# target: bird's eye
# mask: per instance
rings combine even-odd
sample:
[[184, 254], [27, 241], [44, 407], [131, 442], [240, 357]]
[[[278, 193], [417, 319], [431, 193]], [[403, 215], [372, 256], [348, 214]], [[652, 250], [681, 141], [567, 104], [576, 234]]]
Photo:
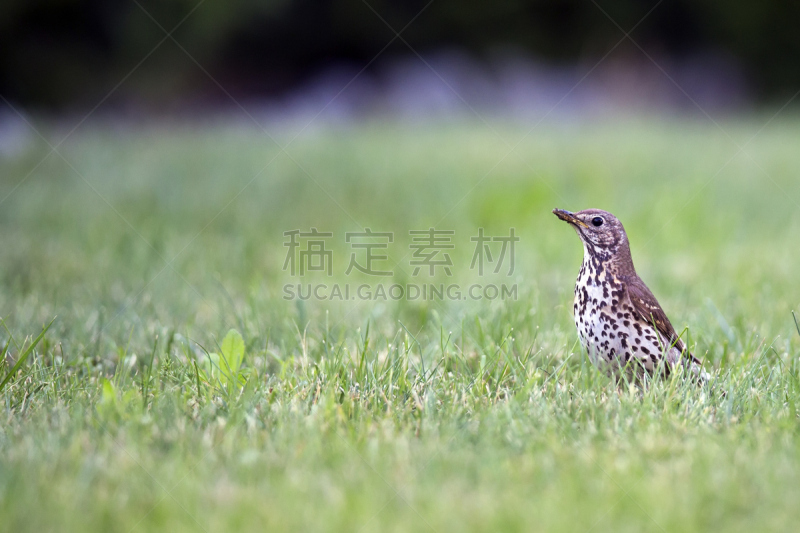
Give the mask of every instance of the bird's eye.
[[594, 217], [591, 222], [596, 227], [597, 227], [601, 226], [604, 222], [602, 218], [600, 217]]

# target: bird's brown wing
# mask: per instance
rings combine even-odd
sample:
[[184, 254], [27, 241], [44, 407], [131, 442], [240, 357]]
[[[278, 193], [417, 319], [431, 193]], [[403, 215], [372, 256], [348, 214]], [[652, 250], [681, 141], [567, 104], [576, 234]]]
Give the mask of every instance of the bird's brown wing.
[[653, 294], [637, 275], [627, 279], [626, 284], [629, 298], [638, 317], [649, 324], [654, 324], [657, 329], [664, 338], [668, 339], [669, 343], [673, 345], [679, 349], [681, 353], [686, 354], [691, 360], [699, 363], [693, 355], [688, 352], [684, 343], [676, 333], [671, 323]]

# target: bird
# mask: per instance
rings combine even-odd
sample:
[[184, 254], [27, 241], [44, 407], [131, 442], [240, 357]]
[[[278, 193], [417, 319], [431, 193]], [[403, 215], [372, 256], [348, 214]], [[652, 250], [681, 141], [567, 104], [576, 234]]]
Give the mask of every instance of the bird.
[[581, 240], [584, 248], [584, 256], [574, 290], [573, 314], [580, 341], [595, 366], [620, 379], [623, 375], [636, 382], [641, 382], [645, 375], [667, 377], [680, 366], [687, 370], [686, 375], [703, 382], [709, 381], [709, 374], [703, 371], [701, 361], [691, 354], [683, 341], [678, 335], [655, 296], [637, 274], [632, 259], [628, 237], [622, 224], [613, 214], [599, 209], [588, 209], [576, 212], [554, 209], [553, 213], [574, 228]]

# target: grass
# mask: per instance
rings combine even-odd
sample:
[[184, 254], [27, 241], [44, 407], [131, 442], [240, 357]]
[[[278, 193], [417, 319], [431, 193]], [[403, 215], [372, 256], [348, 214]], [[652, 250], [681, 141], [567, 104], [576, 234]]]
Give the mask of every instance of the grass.
[[[49, 150], [43, 142], [0, 162], [0, 213], [0, 307], [5, 363], [0, 363], [0, 531], [210, 531], [242, 530], [389, 531], [788, 531], [800, 521], [800, 333], [791, 311], [800, 308], [800, 214], [798, 118], [781, 116], [748, 142], [770, 117], [754, 116], [712, 124], [688, 118], [547, 123], [507, 153], [528, 129], [510, 123], [418, 125], [376, 122], [303, 134], [283, 154], [259, 131], [220, 123], [121, 128], [97, 123], [77, 131], [52, 155], [15, 188]], [[580, 354], [570, 313], [572, 288], [582, 255], [577, 237], [549, 213], [552, 208], [608, 208], [627, 225], [636, 267], [717, 381], [714, 389], [698, 389], [678, 379], [655, 382], [646, 390], [615, 386]], [[367, 227], [396, 234], [388, 253], [395, 272], [384, 283], [517, 283], [517, 300], [286, 301], [282, 285], [299, 281], [284, 271], [284, 230], [332, 231], [333, 277], [306, 276], [301, 283], [376, 283], [363, 275], [344, 276], [350, 252], [343, 233]], [[412, 277], [408, 231], [431, 227], [454, 230], [453, 277]], [[479, 226], [489, 235], [507, 235], [512, 226], [520, 237], [513, 276], [478, 276], [469, 267]], [[284, 146], [293, 136], [285, 132], [276, 137]]]

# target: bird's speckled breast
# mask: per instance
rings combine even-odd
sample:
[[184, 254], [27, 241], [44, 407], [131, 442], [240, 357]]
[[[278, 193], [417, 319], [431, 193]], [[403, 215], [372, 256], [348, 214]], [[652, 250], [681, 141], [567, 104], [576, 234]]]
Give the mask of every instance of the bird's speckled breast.
[[[623, 284], [617, 277], [612, 266], [587, 252], [576, 282], [573, 308], [575, 324], [582, 344], [594, 365], [614, 373], [634, 358], [650, 371], [654, 370], [661, 359], [662, 350], [665, 345], [664, 340], [653, 328], [635, 319], [633, 307], [629, 300]], [[675, 356], [679, 356], [679, 352], [673, 348], [676, 352]]]

